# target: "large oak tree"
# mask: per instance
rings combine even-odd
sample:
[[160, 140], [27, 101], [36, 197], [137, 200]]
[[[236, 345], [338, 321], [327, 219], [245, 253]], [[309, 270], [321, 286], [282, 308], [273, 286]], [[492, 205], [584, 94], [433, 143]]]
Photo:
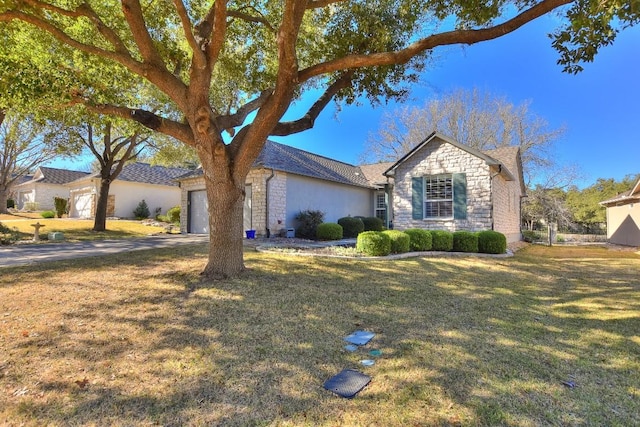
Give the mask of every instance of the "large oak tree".
[[[196, 149], [203, 168], [209, 202], [210, 254], [204, 273], [210, 277], [234, 276], [243, 270], [242, 241], [242, 214], [245, 178], [269, 135], [290, 135], [311, 128], [321, 112], [331, 100], [352, 102], [364, 95], [373, 101], [402, 96], [417, 72], [421, 72], [432, 51], [439, 46], [476, 43], [500, 37], [541, 16], [556, 10], [564, 16], [564, 27], [558, 29], [553, 41], [568, 72], [578, 71], [581, 62], [592, 60], [599, 47], [612, 42], [616, 32], [612, 21], [622, 26], [637, 23], [637, 12], [629, 2], [577, 0], [450, 1], [382, 0], [185, 1], [95, 0], [4, 0], [0, 5], [3, 45], [0, 72], [15, 77], [17, 64], [21, 78], [1, 83], [14, 100], [47, 99], [49, 103], [68, 107], [78, 105], [98, 113], [124, 117], [172, 137]], [[320, 93], [316, 101], [298, 120], [283, 123], [282, 118], [292, 102], [304, 95]], [[18, 96], [25, 92], [39, 96]]]

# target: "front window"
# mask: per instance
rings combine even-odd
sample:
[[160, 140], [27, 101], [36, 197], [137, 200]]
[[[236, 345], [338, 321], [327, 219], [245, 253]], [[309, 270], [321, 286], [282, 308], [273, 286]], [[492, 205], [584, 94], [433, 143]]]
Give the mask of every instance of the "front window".
[[387, 211], [386, 194], [383, 192], [378, 192], [375, 196], [375, 216], [383, 221], [383, 223], [386, 223]]
[[426, 176], [424, 179], [425, 186], [424, 203], [425, 204], [424, 217], [428, 219], [439, 218], [437, 219], [449, 218], [453, 218], [453, 182], [451, 173], [450, 174], [438, 175]]

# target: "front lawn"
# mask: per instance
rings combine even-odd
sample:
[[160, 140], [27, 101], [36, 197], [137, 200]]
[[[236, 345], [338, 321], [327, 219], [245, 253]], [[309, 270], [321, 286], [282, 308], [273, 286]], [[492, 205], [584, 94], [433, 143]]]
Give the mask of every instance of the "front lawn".
[[[509, 258], [417, 258], [393, 261], [360, 261], [246, 252], [247, 273], [239, 279], [201, 284], [199, 273], [206, 261], [206, 245], [116, 255], [102, 259], [72, 261], [0, 270], [0, 420], [9, 425], [260, 425], [309, 426], [364, 425], [389, 426], [424, 425], [494, 426], [585, 425], [639, 425], [640, 417], [640, 256], [632, 252], [613, 252], [600, 248], [530, 247]], [[321, 387], [325, 380], [345, 368], [359, 369], [372, 377], [371, 383], [352, 400], [340, 398]], [[354, 353], [344, 351], [344, 337], [358, 328], [377, 333], [370, 344]], [[383, 350], [373, 367], [363, 367], [358, 363], [373, 348]]]
[[115, 239], [135, 237], [141, 237], [165, 232], [165, 227], [159, 227], [146, 225], [140, 221], [128, 220], [108, 220], [106, 224], [107, 231], [103, 232], [96, 232], [92, 231], [94, 221], [92, 220], [62, 218], [62, 219], [27, 218], [11, 215], [12, 219], [4, 219], [0, 220], [2, 224], [11, 229], [15, 228], [19, 231], [20, 240], [32, 240], [34, 231], [32, 224], [39, 223], [45, 225], [40, 230], [41, 237], [46, 239], [49, 232], [64, 232], [64, 241], [83, 241], [92, 240]]

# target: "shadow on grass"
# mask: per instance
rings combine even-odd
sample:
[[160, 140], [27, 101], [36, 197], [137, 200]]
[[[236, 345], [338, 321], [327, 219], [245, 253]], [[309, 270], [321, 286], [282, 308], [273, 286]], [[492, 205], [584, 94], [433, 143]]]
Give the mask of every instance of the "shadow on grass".
[[[17, 412], [26, 421], [47, 424], [88, 423], [106, 424], [219, 425], [291, 424], [326, 425], [524, 425], [558, 424], [633, 425], [638, 421], [638, 366], [640, 318], [640, 285], [637, 280], [638, 260], [545, 260], [523, 253], [513, 259], [430, 258], [369, 262], [245, 253], [248, 271], [236, 280], [202, 283], [198, 273], [206, 259], [204, 245], [134, 255], [118, 255], [92, 261], [59, 263], [53, 268], [14, 269], [16, 276], [35, 281], [66, 276], [58, 291], [84, 295], [59, 304], [60, 320], [12, 347], [10, 364], [20, 365], [19, 356], [28, 358], [39, 379], [35, 394], [22, 397]], [[374, 380], [355, 400], [343, 400], [322, 389], [323, 381], [346, 367], [365, 370]], [[342, 338], [357, 328], [377, 333], [371, 344], [355, 353], [344, 352]], [[382, 349], [383, 355], [371, 369], [358, 365], [372, 347]], [[15, 373], [4, 378], [21, 385], [27, 379]], [[48, 362], [57, 375], [42, 374]], [[90, 383], [83, 389], [75, 383], [86, 377]], [[574, 381], [578, 386], [570, 390], [561, 382]]]

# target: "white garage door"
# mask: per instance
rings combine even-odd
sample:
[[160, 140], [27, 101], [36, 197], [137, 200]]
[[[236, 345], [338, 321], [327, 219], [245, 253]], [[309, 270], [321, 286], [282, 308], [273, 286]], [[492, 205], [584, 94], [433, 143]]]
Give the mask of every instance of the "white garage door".
[[189, 232], [197, 234], [205, 234], [209, 232], [208, 217], [208, 203], [205, 189], [200, 191], [193, 191], [189, 193]]
[[[189, 221], [188, 232], [196, 234], [205, 234], [209, 232], [208, 215], [208, 202], [205, 190], [189, 191]], [[243, 215], [244, 230], [248, 230], [253, 228], [251, 219], [252, 215], [252, 205], [251, 200], [252, 198], [251, 185], [247, 185], [245, 188], [246, 195], [244, 204]]]
[[74, 195], [73, 200], [73, 205], [72, 216], [79, 218], [90, 218], [92, 213], [93, 194], [89, 193], [80, 193]]

